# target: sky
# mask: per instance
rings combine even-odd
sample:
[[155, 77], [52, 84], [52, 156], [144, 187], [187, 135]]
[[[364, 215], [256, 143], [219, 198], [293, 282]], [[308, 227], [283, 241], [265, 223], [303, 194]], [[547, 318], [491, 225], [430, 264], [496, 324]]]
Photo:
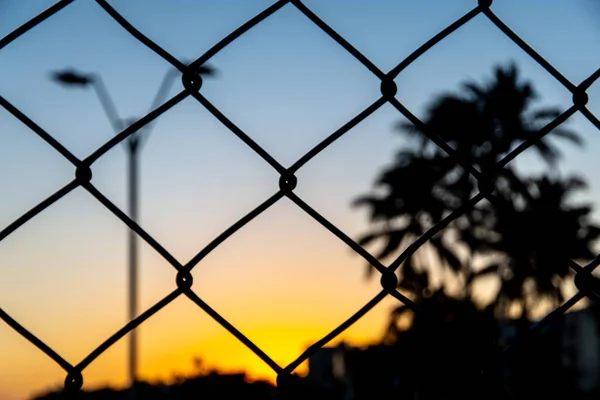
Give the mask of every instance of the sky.
[[[378, 279], [365, 279], [365, 262], [292, 202], [284, 198], [209, 254], [193, 271], [195, 292], [282, 366], [294, 360], [308, 346], [347, 319], [379, 291]], [[285, 167], [289, 165], [380, 97], [378, 79], [289, 4], [215, 55], [209, 63], [219, 71], [216, 77], [206, 79], [200, 92]], [[126, 226], [80, 187], [0, 242], [0, 307], [75, 365], [126, 322]], [[126, 32], [94, 1], [77, 1], [0, 51], [0, 94], [82, 159], [115, 134], [91, 90], [62, 88], [48, 78], [51, 71], [68, 67], [101, 75], [122, 117], [141, 117], [146, 113], [169, 65]], [[159, 117], [141, 153], [140, 225], [184, 264], [216, 236], [278, 190], [278, 174], [191, 97]], [[296, 194], [353, 239], [369, 229], [366, 212], [350, 207], [353, 199], [371, 190], [374, 179], [406, 142], [393, 128], [403, 117], [386, 104], [299, 170]], [[494, 65], [516, 61], [524, 78], [531, 80], [540, 94], [540, 104], [566, 109], [572, 100], [570, 94], [481, 14], [428, 52], [399, 75], [397, 98], [417, 116], [424, 116], [427, 104], [438, 94], [456, 90], [465, 79], [485, 80]], [[475, 0], [375, 1], [304, 1], [308, 7], [384, 71], [388, 71], [428, 39], [476, 5]], [[252, 378], [274, 379], [273, 371], [189, 300], [180, 297], [140, 327], [140, 376], [151, 381], [191, 372], [195, 356], [223, 370], [247, 370]], [[600, 67], [600, 10], [592, 0], [565, 1], [509, 0], [494, 2], [492, 11], [576, 85]], [[109, 3], [133, 25], [182, 61], [195, 59], [236, 28], [270, 5], [272, 1], [113, 0]], [[0, 108], [0, 230], [72, 179], [73, 166], [9, 113]], [[0, 324], [0, 400], [18, 400], [61, 385], [65, 371], [4, 324]], [[600, 177], [595, 166], [600, 147], [599, 133], [579, 114], [567, 122], [585, 138], [586, 148], [564, 146], [563, 172], [585, 175], [591, 186], [581, 199], [593, 202], [600, 194]], [[175, 270], [149, 246], [140, 240], [140, 310], [147, 309], [175, 288]], [[126, 153], [119, 145], [94, 163], [92, 183], [122, 210], [126, 211]], [[126, 383], [126, 342], [123, 338], [84, 370], [85, 388]], [[386, 299], [338, 339], [360, 344], [378, 339], [396, 299]], [[55, 2], [0, 0], [0, 38]], [[543, 171], [535, 153], [527, 152], [515, 162], [530, 171]], [[600, 83], [588, 89], [590, 111], [600, 111]], [[182, 90], [177, 81], [169, 94]]]

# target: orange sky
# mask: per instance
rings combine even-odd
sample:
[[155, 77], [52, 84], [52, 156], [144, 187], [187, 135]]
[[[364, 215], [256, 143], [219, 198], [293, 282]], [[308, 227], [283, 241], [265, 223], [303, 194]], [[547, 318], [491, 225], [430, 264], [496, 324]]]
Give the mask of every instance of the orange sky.
[[[379, 279], [365, 280], [365, 262], [340, 241], [285, 200], [232, 237], [200, 263], [194, 271], [194, 291], [204, 300], [283, 367], [298, 357], [305, 348], [330, 332], [375, 296], [380, 289]], [[39, 239], [37, 252], [28, 252], [20, 235], [36, 236], [38, 230], [49, 226], [45, 218], [53, 219], [51, 210], [10, 237], [0, 245], [0, 255], [13, 262], [9, 271], [13, 285], [3, 292], [3, 309], [47, 343], [69, 362], [76, 364], [113, 333], [125, 324], [126, 278], [124, 261], [115, 250], [122, 246], [120, 235], [100, 241], [78, 239], [78, 227], [73, 227], [68, 241], [61, 233], [67, 228], [56, 229], [56, 235]], [[246, 370], [252, 378], [275, 379], [271, 369], [187, 298], [181, 296], [143, 324], [140, 329], [140, 377], [149, 380], [170, 380], [176, 373], [185, 374], [192, 371], [194, 357], [202, 357], [207, 365], [226, 370]], [[51, 360], [5, 325], [0, 323], [0, 398], [17, 399], [62, 383], [66, 374]], [[175, 270], [148, 246], [141, 244], [140, 310], [145, 310], [175, 289]], [[122, 339], [84, 370], [85, 387], [126, 383], [126, 340]], [[358, 344], [376, 340], [382, 333], [387, 315], [398, 300], [389, 297], [340, 337]], [[179, 242], [180, 251], [198, 249], [193, 240]], [[69, 252], [74, 239], [82, 241], [79, 245], [83, 252]], [[103, 223], [113, 224], [112, 219], [95, 219], [95, 228]], [[86, 211], [92, 213], [97, 209], [92, 206]]]
[[[193, 359], [200, 356], [208, 366], [225, 371], [246, 371], [250, 378], [274, 380], [275, 374], [267, 365], [186, 298], [181, 297], [145, 323], [140, 331], [141, 349], [140, 375], [142, 379], [153, 381], [160, 380], [169, 381], [176, 375], [187, 375], [193, 372]], [[272, 319], [252, 319], [253, 314], [248, 311], [245, 316], [232, 315], [230, 320], [237, 320], [237, 327], [282, 367], [294, 360], [306, 347], [326, 334], [348, 316], [336, 311], [335, 305], [301, 312], [299, 307], [286, 314], [288, 307], [274, 308], [267, 313], [272, 315]], [[61, 384], [65, 374], [55, 363], [4, 325], [0, 330], [3, 356], [0, 365], [1, 386], [4, 394], [18, 397]], [[91, 388], [105, 385], [120, 386], [125, 383], [126, 340], [121, 340], [84, 370], [85, 387]], [[369, 314], [330, 344], [336, 343], [343, 339], [356, 344], [367, 343], [379, 337], [383, 327], [382, 322], [396, 299], [385, 300]], [[85, 353], [84, 348], [89, 351], [87, 336], [96, 336], [91, 328], [79, 334], [66, 334], [61, 341], [56, 343], [60, 353]], [[252, 308], [266, 305], [251, 301], [248, 305]], [[306, 373], [306, 364], [295, 370], [300, 373]]]
[[[288, 202], [284, 200], [226, 241], [195, 268], [193, 291], [283, 367], [298, 357], [308, 346], [326, 335], [372, 299], [380, 290], [378, 276], [365, 280], [365, 262], [340, 241]], [[43, 218], [53, 218], [50, 211], [0, 243], [0, 256], [13, 261], [8, 270], [12, 283], [3, 292], [3, 308], [70, 362], [76, 364], [107, 338], [125, 324], [126, 287], [124, 259], [114, 252], [122, 242], [120, 235], [101, 241], [78, 239], [81, 252], [70, 252], [78, 232], [74, 227], [70, 241], [60, 235], [66, 228], [56, 229], [56, 235], [38, 240], [38, 252], [27, 252], [27, 242], [18, 235], [36, 236], [36, 229], [45, 226]], [[251, 378], [273, 380], [275, 375], [267, 365], [187, 298], [181, 296], [141, 325], [140, 332], [140, 377], [146, 380], [170, 380], [176, 375], [192, 373], [194, 357], [202, 358], [207, 366], [229, 371], [246, 370]], [[66, 374], [56, 364], [4, 324], [0, 324], [0, 399], [19, 399], [62, 384]], [[145, 310], [175, 289], [175, 270], [145, 243], [141, 248], [140, 310]], [[127, 340], [121, 339], [84, 370], [85, 388], [107, 385], [119, 386], [126, 383]], [[337, 339], [359, 344], [375, 341], [381, 336], [389, 312], [399, 302], [391, 297], [383, 301]], [[197, 246], [189, 235], [187, 240], [179, 242], [179, 251], [191, 252]], [[113, 224], [112, 219], [96, 219], [94, 226], [104, 223]], [[296, 371], [305, 372], [306, 365]]]

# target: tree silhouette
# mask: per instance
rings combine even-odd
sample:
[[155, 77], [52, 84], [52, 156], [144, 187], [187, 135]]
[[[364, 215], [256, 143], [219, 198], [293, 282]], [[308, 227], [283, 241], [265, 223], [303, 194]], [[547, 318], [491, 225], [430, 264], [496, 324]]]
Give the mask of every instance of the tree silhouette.
[[[579, 135], [560, 126], [532, 145], [549, 168], [549, 173], [536, 177], [523, 175], [512, 163], [500, 168], [495, 167], [504, 156], [521, 143], [531, 137], [561, 113], [555, 108], [533, 108], [537, 95], [530, 83], [520, 81], [516, 65], [495, 68], [493, 79], [482, 85], [471, 82], [463, 84], [460, 93], [443, 95], [431, 102], [422, 126], [400, 123], [399, 129], [411, 139], [409, 146], [398, 153], [392, 166], [381, 173], [375, 184], [376, 191], [355, 199], [354, 206], [369, 208], [372, 229], [358, 240], [364, 247], [378, 242], [384, 245], [376, 255], [380, 259], [388, 258], [404, 248], [445, 216], [465, 203], [480, 191], [493, 193], [429, 241], [402, 264], [398, 270], [400, 288], [411, 292], [418, 302], [438, 288], [432, 286], [432, 274], [435, 269], [452, 271], [464, 285], [463, 297], [470, 297], [473, 283], [481, 277], [493, 274], [501, 280], [501, 286], [495, 304], [498, 312], [505, 317], [513, 304], [519, 304], [523, 316], [544, 297], [554, 304], [562, 300], [560, 283], [569, 273], [568, 260], [592, 258], [591, 245], [600, 235], [600, 229], [590, 222], [591, 207], [570, 205], [570, 195], [586, 186], [581, 178], [560, 176], [556, 167], [561, 153], [550, 140], [554, 136], [581, 145]], [[435, 134], [446, 142], [461, 160], [480, 171], [483, 183], [479, 183], [459, 162], [427, 138], [426, 133]], [[489, 259], [483, 267], [473, 265]]]
[[520, 201], [521, 194], [498, 191], [497, 200], [489, 212], [490, 217], [486, 223], [486, 229], [473, 230], [472, 237], [480, 243], [473, 247], [472, 251], [481, 253], [483, 249], [501, 255], [500, 259], [471, 274], [470, 279], [489, 274], [497, 274], [502, 277], [500, 289], [496, 298], [496, 304], [501, 315], [506, 315], [511, 305], [517, 303], [524, 315], [542, 299], [549, 300], [551, 306], [556, 307], [564, 300], [561, 291], [561, 281], [571, 273], [568, 263], [570, 259], [591, 259], [594, 255], [590, 248], [600, 235], [600, 228], [590, 222], [591, 207], [587, 205], [570, 205], [568, 200], [573, 193], [584, 188], [586, 183], [581, 179], [573, 177], [562, 178], [544, 176], [537, 178], [523, 180], [528, 196], [527, 201]]

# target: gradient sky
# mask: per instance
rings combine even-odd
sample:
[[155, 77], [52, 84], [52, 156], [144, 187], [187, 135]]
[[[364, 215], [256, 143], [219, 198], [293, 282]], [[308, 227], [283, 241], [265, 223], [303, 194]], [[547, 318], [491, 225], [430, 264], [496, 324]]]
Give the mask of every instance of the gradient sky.
[[[378, 292], [378, 279], [364, 280], [365, 263], [340, 241], [285, 198], [213, 251], [194, 271], [194, 291], [283, 366], [297, 357], [305, 347], [335, 328]], [[209, 63], [219, 70], [218, 78], [206, 80], [201, 93], [286, 167], [380, 96], [378, 80], [290, 4], [216, 55]], [[126, 323], [126, 226], [83, 190], [78, 188], [0, 243], [0, 306], [73, 364]], [[114, 134], [91, 90], [67, 90], [48, 80], [49, 71], [70, 66], [101, 74], [123, 117], [144, 115], [169, 65], [122, 29], [93, 1], [78, 1], [0, 51], [0, 93], [82, 159]], [[183, 264], [227, 227], [277, 191], [278, 174], [194, 100], [188, 98], [160, 118], [143, 151], [140, 224]], [[405, 142], [391, 127], [402, 118], [387, 104], [298, 171], [297, 194], [353, 238], [368, 229], [365, 212], [350, 208], [351, 199], [371, 189], [373, 179]], [[493, 65], [514, 60], [539, 91], [544, 105], [568, 107], [571, 95], [487, 20], [480, 15], [411, 65], [397, 79], [399, 100], [420, 117], [434, 94], [456, 89], [463, 80], [488, 78]], [[477, 4], [475, 0], [377, 1], [306, 1], [307, 5], [384, 71], [391, 69], [418, 46]], [[141, 326], [141, 376], [145, 379], [166, 379], [191, 370], [193, 357], [202, 356], [208, 364], [229, 370], [247, 369], [253, 377], [274, 378], [268, 367], [189, 300], [181, 297]], [[591, 0], [565, 1], [497, 0], [492, 10], [576, 85], [600, 67], [600, 12]], [[135, 26], [181, 60], [194, 59], [273, 1], [198, 1], [115, 0], [110, 3]], [[70, 180], [74, 172], [70, 164], [6, 111], [0, 108], [0, 230]], [[52, 361], [4, 324], [0, 324], [0, 399], [19, 399], [60, 384], [66, 374]], [[586, 149], [564, 147], [564, 171], [578, 171], [591, 182], [584, 199], [592, 201], [600, 195], [600, 180], [595, 167], [600, 149], [600, 134], [578, 114], [568, 123], [585, 137]], [[175, 288], [175, 271], [147, 245], [142, 244], [140, 309], [146, 309]], [[126, 210], [126, 157], [121, 145], [93, 164], [93, 183], [120, 208]], [[126, 382], [126, 340], [121, 340], [84, 371], [85, 387]], [[0, 38], [55, 2], [0, 0]], [[387, 299], [341, 337], [361, 344], [379, 337], [394, 301]], [[528, 151], [518, 162], [523, 168], [540, 171], [538, 159]], [[591, 112], [600, 111], [600, 83], [589, 89]]]

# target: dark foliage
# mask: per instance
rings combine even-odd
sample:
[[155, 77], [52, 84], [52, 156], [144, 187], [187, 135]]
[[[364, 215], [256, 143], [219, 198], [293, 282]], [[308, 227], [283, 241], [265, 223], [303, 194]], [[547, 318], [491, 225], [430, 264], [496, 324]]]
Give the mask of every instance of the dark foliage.
[[[520, 81], [515, 65], [495, 69], [494, 79], [483, 85], [467, 82], [460, 93], [439, 96], [430, 106], [422, 127], [417, 127], [409, 123], [399, 124], [402, 132], [415, 140], [413, 144], [399, 152], [393, 165], [381, 173], [376, 182], [377, 192], [356, 198], [354, 205], [368, 208], [374, 228], [358, 240], [364, 246], [384, 242], [377, 258], [387, 259], [395, 255], [443, 218], [481, 191], [487, 194], [487, 198], [437, 235], [399, 267], [399, 287], [413, 294], [417, 302], [433, 290], [431, 274], [442, 269], [450, 270], [464, 285], [463, 297], [471, 296], [471, 286], [481, 277], [494, 275], [502, 282], [495, 303], [499, 316], [506, 317], [511, 307], [518, 304], [525, 315], [544, 298], [555, 305], [562, 301], [560, 283], [569, 273], [568, 260], [592, 258], [591, 246], [600, 235], [600, 228], [590, 221], [591, 206], [571, 204], [570, 196], [585, 187], [585, 182], [579, 177], [561, 177], [556, 168], [560, 153], [550, 138], [561, 138], [577, 144], [582, 143], [579, 135], [560, 126], [532, 145], [549, 167], [550, 173], [539, 176], [526, 176], [510, 163], [499, 170], [495, 165], [515, 147], [534, 136], [545, 125], [560, 114], [555, 108], [532, 109], [537, 96], [531, 84]], [[451, 146], [462, 161], [462, 165], [427, 138], [424, 133], [435, 134]], [[478, 181], [471, 176], [464, 163], [474, 166], [482, 174]], [[427, 252], [437, 254], [437, 262], [432, 262]], [[493, 260], [481, 266], [482, 259]], [[479, 261], [479, 266], [474, 268], [475, 260]]]

